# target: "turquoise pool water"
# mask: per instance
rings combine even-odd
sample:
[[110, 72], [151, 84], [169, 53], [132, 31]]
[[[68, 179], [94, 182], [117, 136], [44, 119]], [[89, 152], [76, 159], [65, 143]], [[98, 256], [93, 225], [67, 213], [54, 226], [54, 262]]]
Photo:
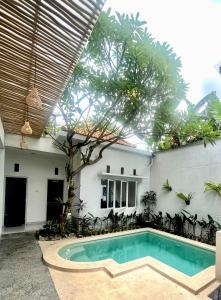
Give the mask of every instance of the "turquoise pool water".
[[147, 232], [143, 233], [138, 233], [116, 237], [103, 239], [95, 241], [85, 242], [66, 246], [59, 250], [59, 255], [68, 260], [82, 262], [93, 262], [106, 259], [111, 258], [120, 264], [133, 260], [147, 256], [150, 256], [190, 276], [194, 275], [199, 272], [208, 267], [215, 264], [215, 252], [196, 247], [184, 242], [181, 242], [174, 239], [165, 237], [154, 233]]

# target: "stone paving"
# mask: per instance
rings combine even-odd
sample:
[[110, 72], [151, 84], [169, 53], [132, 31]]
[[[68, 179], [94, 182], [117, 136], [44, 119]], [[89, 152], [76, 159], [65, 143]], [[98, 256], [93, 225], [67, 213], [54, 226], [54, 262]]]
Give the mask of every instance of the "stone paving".
[[209, 296], [209, 298], [213, 299], [214, 300], [221, 300], [221, 286], [220, 286], [212, 292]]
[[18, 234], [3, 235], [2, 239], [0, 239], [0, 300], [44, 300], [51, 299], [55, 300], [59, 299], [48, 269], [41, 261], [42, 253], [33, 233], [20, 233]]

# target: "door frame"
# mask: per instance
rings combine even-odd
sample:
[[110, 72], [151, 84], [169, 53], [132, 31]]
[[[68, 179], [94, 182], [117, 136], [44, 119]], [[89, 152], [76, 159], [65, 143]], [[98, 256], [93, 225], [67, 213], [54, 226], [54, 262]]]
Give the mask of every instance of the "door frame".
[[6, 198], [5, 200], [6, 192], [6, 178], [17, 178], [26, 179], [26, 189], [25, 206], [25, 222], [23, 226], [25, 226], [27, 223], [27, 208], [28, 204], [27, 206], [28, 198], [28, 177], [23, 176], [5, 175], [4, 179], [4, 183], [3, 198], [4, 199], [3, 206], [3, 218], [2, 222], [4, 229], [6, 226], [4, 225], [5, 211], [5, 206]]
[[50, 178], [52, 177], [45, 179], [47, 180], [46, 189], [46, 198], [45, 213], [45, 224], [47, 221], [47, 207], [48, 203], [47, 199], [48, 193], [48, 181], [50, 180], [63, 181], [63, 200], [64, 198], [66, 185], [65, 184], [66, 180], [63, 178]]

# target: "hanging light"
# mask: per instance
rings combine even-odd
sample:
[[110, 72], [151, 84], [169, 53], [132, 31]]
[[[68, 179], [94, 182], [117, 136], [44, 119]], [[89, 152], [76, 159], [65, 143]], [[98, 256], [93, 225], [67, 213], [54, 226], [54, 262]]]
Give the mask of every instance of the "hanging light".
[[22, 140], [21, 138], [20, 145], [21, 149], [28, 149], [28, 144], [26, 140], [26, 138], [23, 134], [22, 136]]
[[30, 91], [30, 92], [26, 98], [26, 104], [30, 106], [38, 109], [42, 109], [42, 102], [39, 96], [37, 88], [33, 86]]
[[21, 127], [21, 131], [22, 135], [26, 136], [27, 135], [32, 135], [32, 129], [29, 122], [29, 107], [30, 106], [26, 105], [27, 108], [26, 113], [25, 122], [23, 126]]
[[35, 62], [34, 81], [34, 85], [26, 98], [26, 113], [25, 122], [23, 126], [21, 128], [21, 132], [23, 136], [21, 141], [20, 145], [22, 149], [26, 149], [28, 146], [27, 141], [26, 141], [24, 136], [31, 135], [32, 135], [32, 129], [29, 122], [29, 106], [35, 107], [38, 108], [42, 108], [42, 103], [40, 98], [38, 94], [37, 88], [35, 87], [36, 77], [36, 56], [35, 58]]
[[38, 109], [42, 109], [42, 102], [38, 93], [38, 90], [35, 85], [36, 83], [36, 55], [35, 57], [35, 62], [34, 79], [34, 84], [30, 91], [30, 92], [26, 98], [26, 104], [29, 106], [34, 107]]
[[29, 121], [25, 121], [25, 123], [21, 128], [21, 133], [24, 135], [32, 135], [32, 129], [29, 123]]

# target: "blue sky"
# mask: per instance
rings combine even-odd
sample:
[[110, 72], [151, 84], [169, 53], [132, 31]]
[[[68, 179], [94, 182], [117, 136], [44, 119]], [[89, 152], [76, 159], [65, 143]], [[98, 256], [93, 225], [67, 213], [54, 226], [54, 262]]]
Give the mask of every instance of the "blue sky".
[[184, 79], [189, 85], [189, 90], [186, 98], [193, 102], [197, 102], [207, 94], [212, 91], [217, 91], [217, 95], [221, 98], [221, 78], [216, 69], [216, 65], [221, 62], [221, 0], [132, 0], [106, 0], [105, 9], [111, 7], [113, 12], [115, 11], [129, 13], [133, 13], [140, 12], [141, 18], [147, 22], [147, 26], [149, 31], [155, 38], [161, 42], [167, 41], [171, 45], [178, 56], [180, 56], [183, 65], [182, 72]]

